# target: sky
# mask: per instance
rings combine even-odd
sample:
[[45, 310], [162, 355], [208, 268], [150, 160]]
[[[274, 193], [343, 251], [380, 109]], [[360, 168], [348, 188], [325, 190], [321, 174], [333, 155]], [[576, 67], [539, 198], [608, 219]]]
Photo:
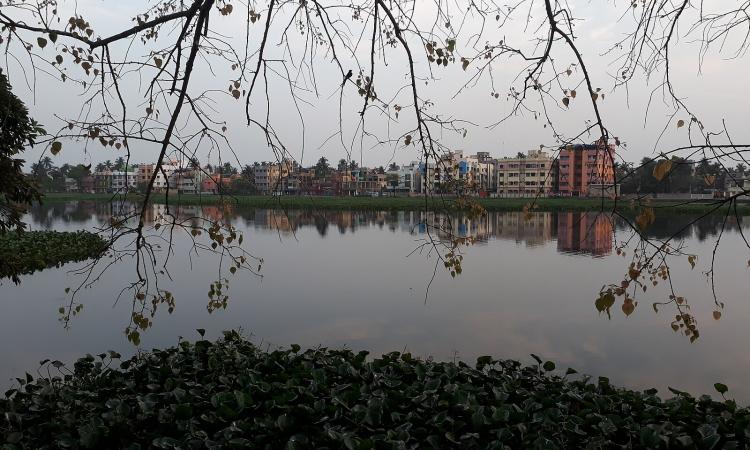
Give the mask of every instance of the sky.
[[[270, 116], [273, 127], [293, 158], [308, 166], [324, 155], [333, 163], [344, 157], [369, 167], [420, 160], [419, 147], [404, 144], [402, 135], [414, 127], [413, 110], [403, 109], [397, 121], [389, 121], [374, 108], [364, 117], [369, 136], [358, 134], [362, 100], [355, 87], [348, 84], [340, 95], [341, 72], [321, 46], [315, 60], [315, 85], [306, 71], [296, 73], [291, 64], [287, 64], [297, 87], [298, 103], [289, 96], [290, 85], [275, 75], [286, 69], [279, 63], [269, 63], [268, 94], [271, 100]], [[604, 53], [634, 25], [628, 1], [570, 1], [576, 21], [576, 43], [589, 67], [592, 81], [607, 96], [598, 102], [606, 125], [626, 145], [617, 150], [621, 158], [632, 162], [690, 142], [687, 127], [677, 128], [677, 120], [690, 121], [685, 112], [675, 114], [658, 87], [663, 73], [653, 74], [649, 80], [639, 72], [627, 87], [613, 90], [614, 55]], [[492, 79], [486, 76], [456, 96], [462, 85], [475, 73], [479, 64], [471, 64], [463, 71], [460, 62], [443, 68], [432, 67], [432, 79], [417, 81], [421, 97], [430, 99], [429, 114], [467, 121], [465, 138], [461, 133], [445, 133], [436, 135], [448, 148], [471, 153], [484, 150], [500, 158], [544, 146], [555, 148], [556, 142], [549, 126], [529, 113], [519, 114], [491, 127], [511, 111], [512, 102], [505, 96], [515, 77], [524, 70], [519, 60], [499, 60], [493, 67]], [[699, 116], [708, 129], [719, 131], [726, 126], [734, 142], [750, 142], [746, 108], [750, 101], [746, 78], [750, 68], [746, 57], [731, 59], [730, 46], [723, 52], [710, 52], [700, 66], [697, 47], [686, 26], [678, 29], [679, 40], [672, 51], [671, 74], [677, 93]], [[234, 154], [224, 145], [221, 155], [204, 144], [196, 151], [202, 162], [231, 161], [235, 166], [277, 159], [258, 128], [246, 125], [244, 99], [234, 100], [226, 91], [236, 73], [216, 55], [197, 61], [191, 85], [193, 95], [208, 91], [206, 106], [212, 108], [211, 117], [227, 126], [225, 134]], [[25, 101], [33, 116], [51, 132], [64, 128], [68, 118], [78, 116], [88, 95], [83, 88], [37, 71], [35, 86], [25, 80], [22, 72], [30, 73], [29, 60], [18, 53], [19, 59], [2, 58], [0, 66], [9, 75], [16, 94]], [[74, 8], [90, 22], [97, 35], [110, 34], [132, 26], [132, 17], [154, 3], [146, 1], [81, 0], [61, 3], [61, 17], [68, 17]], [[409, 104], [406, 57], [401, 46], [388, 46], [376, 61], [376, 88], [380, 100], [386, 100], [389, 106]], [[571, 77], [562, 76], [556, 100], [546, 103], [556, 128], [568, 136], [575, 135], [593, 118], [591, 104], [579, 96], [564, 108], [562, 88], [582, 90], [580, 72], [575, 69]], [[525, 12], [501, 29], [492, 19], [485, 26], [481, 41], [510, 43], [532, 51], [536, 27], [543, 18], [542, 2], [532, 7], [530, 26], [525, 25]], [[276, 16], [270, 31], [266, 58], [299, 62], [305, 39], [292, 23], [288, 44], [280, 45], [280, 34], [289, 21], [289, 6]], [[124, 156], [126, 152], [92, 142], [63, 141], [63, 152], [53, 157], [55, 163], [96, 163]], [[234, 0], [235, 12], [225, 17], [214, 13], [212, 29], [244, 52], [244, 23], [244, 4]], [[130, 111], [145, 111], [144, 94], [149, 72], [126, 74], [120, 81]], [[359, 43], [354, 55], [369, 73], [369, 26], [352, 20], [348, 9], [339, 21]], [[469, 54], [465, 44], [480, 27], [478, 19], [469, 17], [458, 30], [460, 12], [452, 16], [454, 30], [438, 32], [456, 35], [459, 57]], [[114, 57], [147, 58], [148, 52], [161, 46], [122, 43], [111, 48]], [[133, 162], [154, 162], [159, 148], [153, 144], [130, 142]], [[430, 74], [425, 51], [416, 40], [410, 37], [418, 77]], [[250, 106], [254, 118], [265, 120], [263, 81], [259, 76], [260, 89], [255, 92]], [[558, 43], [552, 53], [558, 71], [573, 62], [575, 57]], [[261, 20], [251, 27], [249, 67], [254, 67], [257, 60], [252, 54], [262, 35]], [[426, 2], [418, 2], [415, 22], [424, 27], [433, 20]], [[337, 50], [345, 66], [357, 70], [355, 61], [340, 45]], [[25, 155], [28, 161], [39, 159], [48, 149], [36, 147]], [[52, 45], [36, 51], [51, 60], [56, 53]], [[65, 70], [80, 75], [81, 69], [68, 63]], [[168, 43], [167, 29], [158, 44]], [[90, 112], [95, 115], [99, 107], [97, 102]], [[460, 3], [451, 3], [449, 8], [457, 9]], [[184, 133], [196, 124], [187, 123]], [[343, 135], [336, 135], [341, 122]], [[242, 90], [250, 84], [244, 80]]]

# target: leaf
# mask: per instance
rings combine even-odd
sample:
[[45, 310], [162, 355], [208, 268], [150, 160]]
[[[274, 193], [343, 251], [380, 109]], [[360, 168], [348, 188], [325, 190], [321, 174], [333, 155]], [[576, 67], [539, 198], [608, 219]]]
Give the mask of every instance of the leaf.
[[554, 362], [550, 361], [546, 361], [543, 365], [544, 370], [550, 372], [548, 371], [553, 371], [555, 368], [556, 367]]
[[57, 141], [54, 141], [51, 145], [51, 150], [50, 150], [53, 155], [57, 155], [61, 150], [62, 149], [62, 145], [61, 142]]
[[154, 61], [157, 68], [161, 68], [163, 62], [161, 58], [155, 56]]
[[623, 303], [622, 308], [623, 314], [624, 312], [626, 316], [630, 316], [633, 312], [635, 308], [635, 304], [632, 299], [626, 299]]
[[57, 55], [56, 58], [57, 65], [58, 64], [62, 64], [63, 60], [63, 57], [61, 55]]
[[714, 320], [720, 320], [721, 316], [721, 312], [717, 310], [713, 311], [713, 316]]
[[40, 48], [44, 48], [47, 44], [47, 40], [46, 39], [42, 37], [38, 37], [37, 39], [37, 43]]
[[691, 266], [691, 270], [692, 269], [695, 267], [695, 263], [697, 256], [695, 255], [689, 255], [688, 257], [688, 261]]
[[569, 107], [569, 105], [570, 99], [568, 97], [564, 97], [562, 100], [562, 104], [563, 103], [565, 107]]
[[204, 337], [206, 330], [201, 328], [197, 329], [196, 330], [202, 338]]
[[412, 137], [411, 135], [407, 135], [405, 138], [404, 144], [408, 146], [409, 145], [410, 145], [412, 141]]
[[50, 32], [49, 35], [50, 40], [54, 43], [56, 42], [58, 35], [56, 32]]
[[236, 89], [235, 88], [232, 92], [232, 96], [236, 99], [239, 99], [241, 95], [240, 91]]
[[645, 230], [655, 219], [655, 214], [653, 208], [644, 208], [642, 212], [635, 218], [636, 225], [642, 230]]
[[724, 394], [728, 391], [728, 387], [724, 384], [720, 383], [716, 383], [715, 382], [714, 387], [716, 390], [718, 392], [723, 395]]
[[653, 174], [654, 178], [660, 181], [669, 173], [672, 167], [672, 161], [668, 159], [660, 160], [656, 165], [653, 170]]
[[462, 69], [465, 71], [469, 65], [470, 64], [469, 60], [464, 58], [463, 60], [462, 58]]
[[707, 186], [711, 186], [715, 183], [716, 177], [715, 175], [705, 175], [704, 177], [704, 181]]
[[684, 120], [680, 119], [681, 120], [678, 120], [677, 124], [677, 128], [679, 128], [683, 127], [685, 123]]
[[576, 90], [571, 90], [570, 92], [570, 96], [573, 98], [575, 98], [577, 94]]
[[591, 95], [592, 101], [596, 102], [598, 98], [599, 94], [597, 93], [592, 93]]

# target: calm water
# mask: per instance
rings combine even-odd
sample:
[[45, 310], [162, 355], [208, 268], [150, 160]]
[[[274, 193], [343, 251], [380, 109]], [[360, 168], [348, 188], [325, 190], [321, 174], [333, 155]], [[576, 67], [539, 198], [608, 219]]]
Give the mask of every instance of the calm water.
[[[747, 404], [750, 400], [750, 386], [745, 382], [750, 365], [746, 344], [750, 343], [750, 305], [747, 300], [748, 256], [735, 222], [726, 230], [717, 258], [717, 293], [726, 306], [720, 321], [711, 318], [714, 308], [709, 285], [699, 269], [706, 270], [721, 219], [709, 218], [690, 228], [682, 237], [686, 250], [699, 256], [693, 272], [686, 261], [672, 267], [676, 286], [691, 304], [702, 335], [694, 344], [668, 327], [675, 311], [669, 307], [655, 314], [650, 303], [667, 295], [663, 287], [649, 290], [631, 316], [625, 317], [617, 303], [610, 319], [595, 310], [594, 299], [603, 284], [620, 280], [628, 261], [614, 254], [613, 240], [628, 237], [625, 228], [602, 215], [574, 213], [536, 213], [528, 222], [518, 213], [491, 213], [478, 221], [460, 220], [453, 224], [456, 234], [477, 237], [477, 244], [465, 249], [464, 273], [454, 280], [440, 267], [426, 299], [424, 295], [435, 266], [435, 254], [414, 251], [425, 237], [424, 216], [417, 212], [288, 212], [249, 208], [233, 211], [230, 221], [245, 234], [245, 248], [265, 260], [261, 278], [239, 272], [231, 278], [229, 309], [208, 314], [206, 292], [216, 276], [216, 259], [209, 255], [190, 258], [187, 237], [178, 235], [170, 267], [173, 280], [163, 282], [178, 300], [174, 314], [162, 310], [141, 342], [144, 348], [176, 344], [180, 336], [196, 339], [195, 328], [205, 328], [211, 338], [225, 329], [241, 328], [257, 342], [273, 347], [291, 344], [367, 349], [375, 353], [397, 350], [444, 360], [458, 358], [470, 361], [485, 354], [531, 362], [530, 352], [588, 374], [609, 376], [614, 382], [634, 388], [657, 387], [665, 395], [667, 386], [699, 393], [712, 393], [714, 381], [728, 384], [731, 395]], [[8, 386], [11, 378], [36, 369], [40, 360], [48, 358], [70, 361], [83, 354], [113, 349], [129, 355], [135, 350], [122, 335], [131, 309], [126, 298], [115, 304], [114, 297], [134, 275], [129, 261], [106, 273], [94, 287], [83, 291], [79, 299], [86, 307], [66, 331], [58, 320], [57, 309], [67, 301], [64, 289], [80, 279], [69, 271], [81, 266], [74, 264], [24, 277], [19, 287], [5, 280], [0, 287], [0, 386]], [[92, 229], [110, 221], [111, 204], [76, 202], [36, 208], [28, 218], [32, 229]], [[649, 232], [664, 237], [691, 219], [686, 216], [659, 219]], [[181, 213], [217, 217], [218, 208], [188, 208]]]

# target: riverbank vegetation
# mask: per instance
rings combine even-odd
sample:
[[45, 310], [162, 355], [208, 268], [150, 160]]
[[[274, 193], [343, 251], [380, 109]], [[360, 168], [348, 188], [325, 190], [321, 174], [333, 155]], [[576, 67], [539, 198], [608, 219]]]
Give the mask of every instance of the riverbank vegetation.
[[[536, 357], [539, 364], [525, 367], [518, 362], [479, 357], [474, 368], [464, 364], [419, 359], [395, 352], [371, 360], [364, 351], [314, 349], [303, 351], [296, 344], [285, 350], [263, 351], [234, 332], [227, 332], [220, 341], [180, 342], [177, 346], [145, 353], [118, 364], [120, 355], [114, 352], [82, 358], [69, 369], [58, 361], [42, 361], [41, 374], [61, 373], [36, 379], [28, 373], [0, 402], [0, 439], [7, 448], [334, 448], [362, 449], [379, 448], [739, 448], [750, 445], [750, 411], [729, 400], [718, 401], [673, 390], [676, 397], [662, 401], [653, 390], [638, 392], [612, 386], [606, 378], [581, 377], [569, 368], [565, 373]], [[718, 383], [715, 387], [723, 397], [728, 388]]]
[[58, 267], [69, 262], [76, 262], [100, 256], [106, 247], [106, 241], [97, 234], [85, 231], [69, 232], [45, 231], [20, 232], [22, 233], [9, 232], [0, 234], [0, 278], [10, 278], [16, 283], [20, 282], [19, 275], [28, 274], [51, 267]]
[[[152, 202], [162, 204], [168, 202], [174, 205], [212, 205], [224, 203], [234, 205], [274, 209], [360, 210], [379, 210], [383, 211], [428, 209], [436, 211], [455, 208], [455, 198], [447, 196], [430, 198], [418, 197], [338, 197], [316, 196], [228, 196], [187, 194], [166, 196], [162, 194], [152, 195]], [[616, 206], [614, 200], [597, 198], [540, 198], [535, 200], [530, 198], [475, 198], [476, 202], [489, 211], [520, 211], [533, 202], [535, 211], [610, 211]], [[728, 205], [709, 200], [694, 201], [652, 200], [648, 204], [658, 213], [700, 214], [712, 212], [719, 213], [726, 213]], [[86, 200], [93, 201], [108, 201], [125, 198], [134, 201], [143, 200], [139, 194], [131, 194], [126, 197], [113, 194], [69, 194], [47, 194], [44, 199], [47, 202]], [[626, 212], [633, 209], [629, 201], [621, 198], [617, 203], [618, 210]], [[750, 214], [750, 205], [739, 203], [736, 207], [739, 214]]]

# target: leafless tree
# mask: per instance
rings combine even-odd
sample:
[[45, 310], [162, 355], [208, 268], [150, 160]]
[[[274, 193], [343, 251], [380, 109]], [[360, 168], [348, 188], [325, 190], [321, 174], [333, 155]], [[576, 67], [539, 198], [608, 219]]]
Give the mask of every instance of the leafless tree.
[[[123, 291], [133, 295], [133, 316], [126, 333], [135, 342], [161, 304], [174, 308], [172, 294], [159, 288], [158, 277], [166, 275], [166, 260], [157, 259], [154, 244], [160, 242], [170, 249], [174, 233], [188, 233], [197, 249], [217, 252], [228, 259], [212, 287], [214, 307], [226, 305], [226, 271], [244, 269], [258, 273], [260, 260], [241, 249], [242, 237], [225, 220], [178, 216], [170, 203], [153, 226], [147, 219], [155, 181], [168, 160], [195, 161], [206, 153], [239, 163], [240, 152], [227, 137], [227, 124], [222, 115], [224, 102], [243, 102], [247, 127], [259, 131], [278, 162], [296, 159], [279, 130], [274, 104], [290, 105], [305, 132], [304, 105], [338, 94], [338, 131], [325, 142], [338, 142], [350, 161], [355, 153], [369, 146], [393, 151], [404, 146], [417, 146], [424, 162], [452, 174], [447, 154], [452, 150], [451, 139], [465, 137], [472, 127], [492, 127], [520, 114], [543, 120], [555, 139], [546, 146], [554, 150], [575, 144], [597, 142], [618, 148], [608, 157], [624, 160], [623, 144], [599, 108], [608, 91], [627, 89], [643, 78], [660, 80], [639, 88], [672, 108], [665, 126], [685, 127], [687, 145], [658, 152], [658, 180], [671, 170], [670, 156], [703, 157], [726, 165], [744, 162], [749, 144], [735, 143], [726, 128], [712, 130], [671, 82], [670, 54], [681, 40], [698, 39], [701, 58], [734, 42], [731, 57], [742, 58], [747, 50], [750, 2], [731, 1], [709, 7], [702, 2], [663, 0], [637, 0], [607, 4], [632, 22], [632, 30], [609, 50], [611, 79], [595, 80], [579, 47], [577, 5], [561, 0], [530, 0], [457, 2], [402, 0], [321, 1], [162, 0], [146, 5], [130, 26], [117, 30], [103, 29], [74, 2], [50, 0], [0, 0], [0, 42], [4, 47], [6, 73], [23, 78], [32, 91], [37, 84], [55, 82], [81, 93], [80, 110], [74, 117], [59, 115], [60, 128], [45, 141], [55, 155], [71, 140], [120, 149], [129, 156], [134, 145], [153, 149], [157, 156], [154, 173], [136, 209], [125, 211], [108, 228], [111, 258], [94, 261], [85, 271], [84, 287], [121, 258], [132, 257], [137, 261], [134, 281]], [[624, 281], [603, 288], [598, 306], [610, 307], [617, 295], [623, 297], [623, 311], [632, 311], [638, 289], [661, 279], [670, 282], [669, 261], [685, 256], [693, 266], [696, 256], [685, 254], [676, 238], [654, 240], [643, 233], [659, 210], [641, 196], [627, 202], [602, 195], [602, 210], [631, 224], [632, 236], [620, 244], [636, 246]], [[449, 69], [463, 72], [466, 81], [454, 94], [489, 86], [493, 96], [509, 98], [513, 107], [480, 124], [441, 112], [440, 98], [430, 98], [431, 89]], [[460, 238], [441, 240], [429, 235], [428, 244], [450, 271], [461, 272]], [[470, 198], [442, 196], [437, 200], [425, 197], [425, 209], [463, 210], [482, 215], [482, 208]], [[589, 117], [572, 126], [558, 124], [555, 117], [577, 100], [588, 103]], [[679, 323], [697, 338], [697, 322], [689, 313], [684, 299], [673, 285], [669, 302], [679, 310]], [[744, 191], [713, 201], [712, 210], [737, 215], [737, 200], [748, 193]], [[499, 86], [495, 74], [512, 66], [519, 69], [509, 85]], [[332, 66], [340, 78], [334, 80], [318, 75]], [[354, 92], [361, 98], [356, 105], [344, 100], [344, 93]], [[66, 315], [77, 308], [73, 294]], [[196, 71], [212, 74], [195, 81]], [[286, 96], [281, 98], [279, 86], [285, 86]], [[535, 199], [524, 210], [534, 211]]]

